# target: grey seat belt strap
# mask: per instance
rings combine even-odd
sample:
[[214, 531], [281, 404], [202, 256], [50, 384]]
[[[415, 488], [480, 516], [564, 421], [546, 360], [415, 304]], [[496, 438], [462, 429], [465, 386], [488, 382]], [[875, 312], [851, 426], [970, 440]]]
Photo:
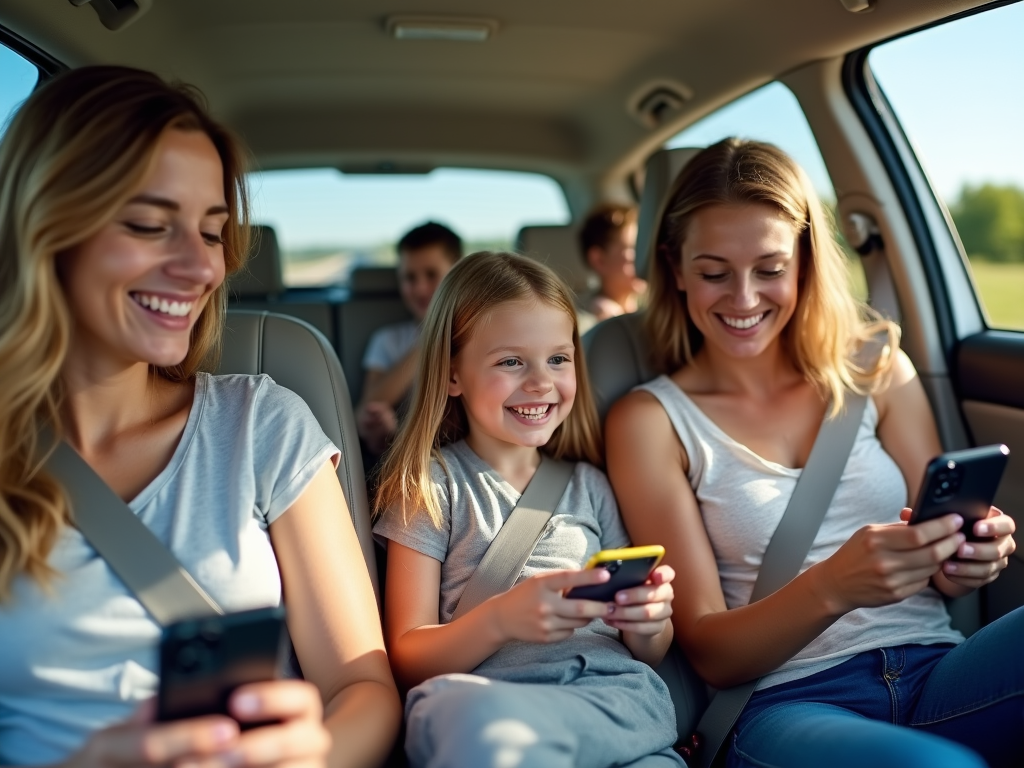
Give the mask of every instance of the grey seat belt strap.
[[[834, 496], [854, 444], [867, 402], [866, 396], [848, 392], [843, 410], [836, 418], [824, 420], [790, 500], [765, 552], [749, 602], [755, 602], [777, 591], [798, 575]], [[697, 726], [702, 742], [697, 754], [699, 767], [709, 768], [729, 735], [756, 686], [758, 679], [717, 692]]]
[[540, 538], [555, 508], [564, 494], [574, 471], [575, 464], [542, 456], [541, 463], [514, 508], [485, 553], [480, 563], [471, 577], [453, 614], [453, 620], [457, 619], [490, 598], [506, 591], [514, 585], [525, 564]]
[[62, 484], [69, 496], [74, 524], [99, 554], [160, 625], [165, 626], [177, 620], [224, 613], [220, 607], [195, 581], [170, 551], [69, 444], [61, 441], [47, 462], [47, 468]]

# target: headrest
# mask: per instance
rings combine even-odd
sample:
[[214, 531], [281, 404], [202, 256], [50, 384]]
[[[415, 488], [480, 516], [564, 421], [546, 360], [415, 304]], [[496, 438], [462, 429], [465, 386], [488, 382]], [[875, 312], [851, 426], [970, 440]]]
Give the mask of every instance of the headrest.
[[399, 295], [399, 282], [396, 267], [355, 267], [350, 274], [350, 291], [353, 296], [379, 296], [383, 295], [394, 296]]
[[281, 265], [281, 259], [276, 233], [271, 227], [264, 225], [253, 225], [252, 230], [252, 252], [244, 269], [231, 277], [229, 284], [231, 295], [240, 298], [274, 296], [285, 290]]
[[581, 254], [578, 239], [577, 227], [573, 225], [535, 225], [521, 228], [517, 237], [517, 250], [521, 253], [549, 266], [562, 278], [578, 296], [590, 289], [591, 272], [586, 267]]
[[638, 232], [636, 248], [636, 271], [639, 276], [646, 277], [653, 257], [659, 227], [670, 192], [678, 175], [689, 161], [703, 148], [687, 148], [663, 149], [656, 152], [648, 158], [645, 168], [645, 180], [638, 215]]

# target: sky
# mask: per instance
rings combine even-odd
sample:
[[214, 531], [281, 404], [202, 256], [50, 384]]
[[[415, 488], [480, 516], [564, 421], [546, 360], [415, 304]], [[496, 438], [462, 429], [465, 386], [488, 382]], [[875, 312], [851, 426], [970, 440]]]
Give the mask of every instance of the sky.
[[[885, 43], [870, 53], [869, 63], [941, 196], [953, 200], [963, 185], [990, 182], [1024, 186], [1024, 5], [1023, 1]], [[566, 224], [569, 215], [564, 196], [554, 180], [535, 174], [443, 168], [423, 176], [347, 176], [333, 169], [267, 172], [252, 179], [257, 219], [276, 227], [285, 250], [337, 245], [369, 246], [396, 240], [407, 229], [430, 218], [448, 224], [468, 240], [511, 240], [522, 224]], [[835, 196], [823, 162], [795, 97], [782, 84], [774, 83], [757, 90], [691, 126], [669, 142], [669, 146], [703, 146], [730, 135], [766, 140], [780, 145], [802, 163], [822, 197]], [[36, 81], [35, 69], [0, 45], [0, 120], [29, 93]]]

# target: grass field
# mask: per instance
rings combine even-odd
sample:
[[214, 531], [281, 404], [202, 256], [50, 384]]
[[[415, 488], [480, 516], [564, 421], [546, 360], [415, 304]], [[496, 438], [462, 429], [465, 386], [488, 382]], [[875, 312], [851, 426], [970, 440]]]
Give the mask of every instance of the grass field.
[[975, 282], [983, 304], [988, 314], [989, 322], [992, 327], [1000, 329], [1024, 330], [1024, 263], [1013, 263], [1007, 264], [976, 260], [972, 260], [971, 266]]

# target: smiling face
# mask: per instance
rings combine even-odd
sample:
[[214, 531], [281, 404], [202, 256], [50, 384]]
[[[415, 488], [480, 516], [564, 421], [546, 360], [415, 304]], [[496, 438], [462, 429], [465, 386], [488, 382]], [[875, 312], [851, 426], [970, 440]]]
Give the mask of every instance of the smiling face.
[[461, 398], [471, 427], [466, 441], [480, 455], [485, 457], [495, 449], [511, 446], [538, 448], [546, 444], [555, 430], [568, 416], [576, 395], [575, 353], [572, 318], [563, 310], [541, 301], [527, 300], [502, 304], [489, 311], [479, 322], [469, 340], [453, 362], [448, 392], [450, 396]]
[[94, 236], [63, 257], [60, 272], [74, 327], [72, 350], [92, 361], [108, 360], [120, 366], [142, 363], [163, 367], [179, 364], [188, 353], [190, 332], [214, 290], [224, 281], [225, 272], [222, 233], [228, 218], [222, 164], [216, 148], [204, 132], [167, 129], [158, 140], [150, 172], [110, 222]]
[[704, 336], [706, 345], [731, 357], [757, 357], [776, 341], [797, 307], [799, 270], [798, 237], [793, 227], [774, 206], [759, 204], [713, 205], [699, 209], [690, 218], [683, 243], [681, 264], [675, 269], [677, 287], [686, 293], [687, 310], [694, 324]]

